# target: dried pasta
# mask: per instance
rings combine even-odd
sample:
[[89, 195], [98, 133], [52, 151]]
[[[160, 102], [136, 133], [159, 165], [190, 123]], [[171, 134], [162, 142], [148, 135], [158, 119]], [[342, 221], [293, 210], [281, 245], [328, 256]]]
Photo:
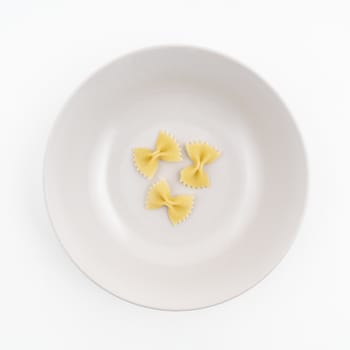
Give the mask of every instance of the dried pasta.
[[170, 135], [162, 131], [161, 131], [158, 136], [156, 143], [156, 146], [154, 150], [146, 148], [135, 148], [133, 151], [133, 157], [135, 166], [139, 173], [140, 173], [147, 178], [151, 179], [157, 171], [158, 165], [159, 160], [170, 162], [176, 162], [182, 160], [180, 148], [178, 144], [174, 138]]
[[160, 208], [164, 206], [167, 207], [168, 216], [172, 224], [175, 225], [185, 220], [190, 214], [192, 210], [194, 202], [194, 197], [191, 195], [184, 195], [172, 196], [167, 182], [164, 180], [160, 180], [151, 187], [147, 195], [146, 202], [146, 209], [156, 209]]
[[207, 143], [197, 142], [186, 144], [186, 150], [189, 157], [192, 160], [193, 164], [183, 169], [180, 174], [180, 181], [184, 184], [193, 188], [205, 188], [210, 186], [210, 182], [209, 178], [207, 174], [204, 170], [204, 166], [212, 162], [218, 158], [221, 154], [214, 148]]

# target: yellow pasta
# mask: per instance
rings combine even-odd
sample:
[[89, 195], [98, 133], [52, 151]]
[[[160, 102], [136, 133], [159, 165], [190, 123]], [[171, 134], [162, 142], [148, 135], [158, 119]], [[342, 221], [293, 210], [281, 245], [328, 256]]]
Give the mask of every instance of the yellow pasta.
[[206, 143], [198, 142], [186, 144], [186, 150], [189, 157], [192, 160], [193, 164], [183, 169], [180, 174], [180, 181], [184, 184], [191, 187], [196, 188], [204, 188], [210, 186], [210, 181], [208, 176], [203, 167], [217, 159], [221, 155], [218, 151], [211, 146]]
[[151, 179], [157, 171], [158, 165], [159, 160], [170, 162], [176, 162], [182, 160], [180, 148], [176, 141], [173, 137], [166, 133], [161, 131], [158, 137], [156, 142], [156, 146], [154, 150], [146, 148], [137, 148], [133, 150], [133, 154], [134, 162], [136, 168], [141, 174], [147, 178]]
[[147, 195], [146, 202], [146, 209], [157, 209], [163, 207], [163, 206], [167, 207], [168, 216], [172, 224], [175, 225], [185, 220], [190, 214], [192, 210], [194, 202], [194, 197], [191, 195], [184, 195], [172, 196], [167, 182], [164, 180], [160, 180], [151, 187]]

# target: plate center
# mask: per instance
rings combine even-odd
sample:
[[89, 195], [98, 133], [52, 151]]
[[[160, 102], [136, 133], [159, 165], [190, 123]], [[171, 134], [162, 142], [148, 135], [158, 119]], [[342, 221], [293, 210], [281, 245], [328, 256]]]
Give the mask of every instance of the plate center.
[[[259, 180], [259, 173], [257, 155], [247, 127], [236, 104], [229, 101], [222, 101], [221, 95], [208, 91], [204, 88], [188, 85], [183, 86], [173, 85], [171, 90], [167, 84], [163, 88], [156, 86], [142, 92], [136, 102], [119, 111], [114, 111], [118, 119], [110, 124], [101, 137], [93, 168], [97, 174], [91, 185], [99, 199], [97, 207], [105, 223], [109, 223], [108, 232], [127, 246], [137, 257], [159, 263], [180, 264], [188, 264], [213, 257], [225, 249], [238, 237], [253, 214]], [[183, 161], [175, 163], [160, 162], [157, 173], [151, 181], [146, 179], [135, 170], [132, 160], [132, 149], [136, 147], [153, 148], [160, 130], [166, 130], [176, 138], [183, 152]], [[147, 192], [150, 186], [161, 178], [167, 179], [173, 194], [194, 194], [195, 203], [192, 213], [187, 220], [177, 226], [172, 226], [167, 216], [166, 208], [155, 210], [146, 210], [144, 205]], [[221, 157], [205, 169], [211, 179], [211, 186], [206, 189], [193, 189], [185, 186], [179, 182], [179, 174], [182, 168], [191, 164], [185, 150], [185, 143], [192, 141], [205, 141], [222, 151]]]

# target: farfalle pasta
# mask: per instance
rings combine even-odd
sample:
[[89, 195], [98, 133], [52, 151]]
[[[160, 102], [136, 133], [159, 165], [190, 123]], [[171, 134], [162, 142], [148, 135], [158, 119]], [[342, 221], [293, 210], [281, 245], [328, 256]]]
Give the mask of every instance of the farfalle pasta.
[[183, 169], [180, 174], [180, 181], [184, 184], [193, 188], [205, 188], [210, 186], [210, 180], [207, 174], [204, 170], [204, 166], [213, 162], [220, 156], [220, 152], [208, 144], [200, 142], [195, 142], [186, 144], [186, 150], [189, 157], [192, 160], [193, 164]]
[[147, 195], [146, 202], [146, 209], [156, 209], [160, 208], [164, 206], [167, 207], [168, 216], [172, 224], [175, 225], [185, 220], [190, 214], [192, 210], [194, 203], [194, 196], [185, 194], [183, 195], [172, 196], [167, 182], [163, 179], [151, 186], [151, 187]]
[[182, 160], [180, 148], [178, 144], [174, 138], [170, 135], [162, 131], [161, 131], [158, 136], [156, 143], [156, 146], [154, 150], [146, 148], [135, 148], [133, 151], [133, 157], [135, 166], [139, 173], [140, 173], [147, 178], [151, 179], [157, 171], [158, 165], [158, 161], [176, 162]]

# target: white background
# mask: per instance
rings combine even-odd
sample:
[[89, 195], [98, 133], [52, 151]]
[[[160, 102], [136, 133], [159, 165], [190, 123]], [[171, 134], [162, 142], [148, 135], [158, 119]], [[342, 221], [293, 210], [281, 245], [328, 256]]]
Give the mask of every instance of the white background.
[[[285, 349], [350, 349], [350, 232], [349, 228], [350, 162], [350, 6], [349, 1], [271, 1], [233, 0], [221, 1], [163, 0], [133, 1], [40, 1], [0, 0], [0, 304], [0, 349], [11, 349], [170, 349]], [[158, 44], [186, 44], [207, 47], [232, 56], [256, 71], [276, 89], [290, 108], [303, 135], [308, 155], [310, 175], [310, 188], [306, 215], [294, 246], [279, 266], [260, 284], [243, 295], [229, 302], [203, 310], [187, 312], [166, 312], [150, 310], [121, 301], [96, 286], [79, 271], [64, 252], [50, 226], [44, 206], [42, 183], [43, 156], [49, 131], [63, 104], [81, 82], [102, 65], [131, 50]]]

